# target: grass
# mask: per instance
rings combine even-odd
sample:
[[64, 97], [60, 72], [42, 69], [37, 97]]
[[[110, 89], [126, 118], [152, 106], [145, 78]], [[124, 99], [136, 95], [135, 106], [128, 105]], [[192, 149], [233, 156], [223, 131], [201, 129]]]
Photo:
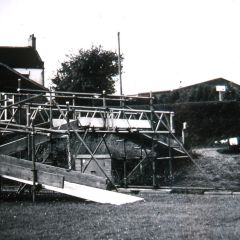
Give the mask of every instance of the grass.
[[240, 187], [240, 178], [239, 174], [240, 170], [240, 154], [236, 153], [230, 154], [225, 154], [221, 152], [221, 148], [197, 148], [193, 150], [193, 154], [196, 156], [195, 161], [201, 169], [202, 173], [194, 164], [185, 165], [180, 169], [178, 169], [176, 181], [174, 184], [178, 186], [192, 186], [231, 189], [239, 191]]
[[86, 239], [197, 239], [240, 239], [240, 195], [225, 195], [217, 196], [209, 195], [171, 194], [141, 193], [140, 196], [145, 198], [145, 201], [121, 206], [105, 205], [89, 202], [81, 201], [77, 199], [60, 195], [38, 195], [36, 204], [31, 203], [31, 199], [27, 197], [20, 199], [16, 199], [16, 197], [2, 196], [0, 204], [0, 239]]

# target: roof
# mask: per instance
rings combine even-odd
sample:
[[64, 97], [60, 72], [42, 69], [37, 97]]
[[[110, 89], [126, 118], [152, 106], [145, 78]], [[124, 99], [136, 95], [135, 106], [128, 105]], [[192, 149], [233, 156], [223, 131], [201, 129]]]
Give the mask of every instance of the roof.
[[240, 85], [237, 84], [233, 82], [223, 78], [217, 78], [215, 79], [214, 79], [206, 81], [191, 85], [183, 87], [176, 89], [172, 90], [175, 91], [179, 91], [179, 90], [191, 88], [200, 86], [201, 85], [208, 85], [216, 87], [214, 86], [219, 85], [223, 85], [227, 84], [228, 85], [230, 84], [236, 87], [240, 87]]
[[[162, 91], [153, 91], [152, 93], [153, 95], [160, 94], [170, 93], [174, 91], [179, 91], [190, 88], [197, 87], [204, 84], [213, 85], [219, 85], [230, 84], [236, 87], [240, 87], [240, 85], [237, 84], [233, 82], [223, 78], [218, 78], [214, 79], [202, 82], [196, 84], [190, 85], [184, 87], [178, 88], [172, 90]], [[145, 95], [149, 95], [149, 92], [145, 92], [137, 94], [142, 96]]]
[[16, 92], [18, 87], [18, 79], [21, 79], [21, 88], [27, 89], [40, 90], [48, 90], [48, 89], [32, 80], [31, 80], [8, 66], [6, 64], [0, 63], [0, 91], [3, 92]]
[[[153, 91], [151, 92], [153, 95], [158, 94], [162, 93], [160, 94], [166, 94], [171, 93], [171, 90], [164, 90], [162, 91]], [[150, 92], [143, 92], [141, 93], [136, 94], [139, 96], [150, 96]], [[134, 94], [133, 96], [135, 96]]]
[[30, 46], [28, 47], [0, 47], [0, 62], [4, 63], [12, 68], [44, 68], [44, 63], [41, 59], [37, 51], [37, 50]]

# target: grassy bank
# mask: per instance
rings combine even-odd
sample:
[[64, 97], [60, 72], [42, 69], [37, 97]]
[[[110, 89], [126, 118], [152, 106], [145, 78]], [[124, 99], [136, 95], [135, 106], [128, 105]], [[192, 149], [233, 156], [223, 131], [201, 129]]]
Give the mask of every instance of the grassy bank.
[[231, 195], [224, 196], [192, 195], [143, 193], [139, 195], [145, 198], [145, 201], [127, 205], [119, 206], [105, 205], [88, 202], [83, 202], [76, 199], [62, 196], [54, 197], [38, 196], [38, 202], [34, 206], [28, 198], [16, 201], [16, 198], [6, 197], [2, 197], [0, 204], [0, 239], [109, 239], [239, 239], [240, 235], [240, 207], [239, 203], [240, 197]]
[[[176, 160], [175, 167], [179, 166], [178, 167], [175, 172], [175, 179], [174, 186], [181, 186], [210, 187], [215, 188], [234, 189], [239, 191], [240, 187], [240, 178], [239, 174], [240, 170], [240, 156], [237, 152], [236, 154], [232, 153], [233, 154], [222, 153], [224, 148], [197, 148], [193, 149], [192, 153], [195, 157], [194, 160], [198, 167], [189, 160], [182, 161], [182, 165], [178, 166], [179, 164]], [[199, 167], [201, 170], [200, 172]]]

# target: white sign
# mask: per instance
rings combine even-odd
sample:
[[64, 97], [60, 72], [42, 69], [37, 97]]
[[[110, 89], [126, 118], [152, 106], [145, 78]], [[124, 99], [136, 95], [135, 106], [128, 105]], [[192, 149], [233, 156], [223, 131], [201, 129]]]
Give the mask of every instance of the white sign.
[[226, 86], [222, 85], [218, 85], [220, 86], [216, 86], [216, 91], [221, 92], [225, 92], [226, 90]]

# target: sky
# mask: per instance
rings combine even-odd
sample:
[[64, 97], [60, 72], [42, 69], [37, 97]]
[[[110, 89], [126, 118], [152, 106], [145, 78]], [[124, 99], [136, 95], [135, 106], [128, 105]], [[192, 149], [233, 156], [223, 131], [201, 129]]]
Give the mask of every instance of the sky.
[[[124, 56], [122, 81], [124, 94], [134, 94], [142, 92], [169, 90], [221, 77], [240, 84], [240, 0], [0, 0], [0, 46], [27, 46], [29, 35], [34, 34], [37, 39], [37, 49], [45, 65], [45, 80], [48, 87], [61, 62], [67, 60], [66, 54], [76, 54], [80, 48], [87, 49], [94, 45], [102, 45], [105, 50], [118, 51], [117, 33], [120, 32], [121, 46], [121, 52]], [[116, 90], [119, 94], [119, 81], [116, 81]]]

